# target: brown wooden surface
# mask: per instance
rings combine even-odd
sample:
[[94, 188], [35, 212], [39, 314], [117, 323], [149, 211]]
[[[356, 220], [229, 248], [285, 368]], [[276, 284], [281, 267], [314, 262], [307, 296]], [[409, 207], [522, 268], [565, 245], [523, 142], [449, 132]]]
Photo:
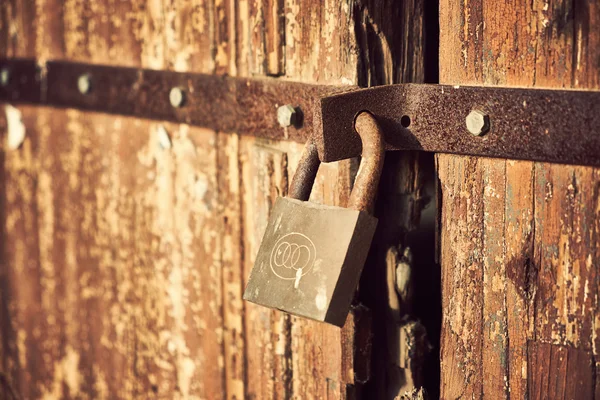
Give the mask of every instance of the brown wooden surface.
[[[285, 194], [302, 146], [287, 142], [275, 143], [187, 126], [69, 110], [20, 107], [26, 131], [25, 141], [17, 151], [6, 147], [7, 125], [2, 112], [0, 158], [0, 212], [2, 253], [0, 259], [0, 397], [26, 399], [91, 398], [201, 398], [345, 398], [357, 394], [354, 386], [369, 379], [368, 345], [357, 350], [355, 342], [370, 336], [359, 329], [370, 319], [351, 316], [343, 329], [299, 319], [243, 302], [241, 297], [274, 197]], [[242, 76], [271, 75], [313, 83], [370, 84], [422, 79], [422, 5], [420, 1], [368, 3], [297, 0], [151, 0], [147, 1], [11, 0], [0, 3], [0, 56], [63, 60]], [[322, 167], [312, 197], [326, 204], [345, 204], [357, 164], [347, 161]], [[170, 146], [160, 146], [159, 133], [163, 127], [170, 135]]]
[[[504, 160], [437, 155], [437, 168], [440, 180], [441, 212], [440, 220], [443, 314], [441, 353], [442, 370], [441, 391], [443, 398], [591, 399], [600, 397], [600, 338], [599, 284], [600, 270], [600, 172], [593, 168]], [[600, 7], [596, 1], [570, 1], [497, 2], [440, 0], [440, 83], [598, 89], [600, 74], [600, 34], [597, 27], [600, 22]]]

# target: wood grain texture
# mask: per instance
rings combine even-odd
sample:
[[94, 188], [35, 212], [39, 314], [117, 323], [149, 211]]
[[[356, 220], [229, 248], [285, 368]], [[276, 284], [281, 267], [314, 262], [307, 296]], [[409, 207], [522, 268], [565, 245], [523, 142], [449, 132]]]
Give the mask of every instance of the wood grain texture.
[[[9, 277], [17, 271], [39, 271], [21, 277], [23, 284], [14, 287], [19, 292], [6, 300], [16, 337], [22, 340], [5, 361], [8, 370], [12, 370], [20, 392], [25, 398], [115, 398], [148, 397], [171, 398], [174, 393], [212, 398], [223, 392], [221, 341], [221, 276], [213, 250], [220, 247], [216, 217], [211, 211], [216, 205], [216, 154], [209, 151], [215, 140], [214, 132], [167, 126], [173, 137], [172, 151], [163, 151], [157, 144], [155, 124], [71, 111], [62, 112], [28, 109], [29, 121], [47, 115], [37, 124], [28, 125], [28, 142], [35, 143], [35, 152], [29, 160], [32, 177], [25, 181], [24, 159], [8, 166], [5, 175], [7, 191], [22, 205], [18, 214], [7, 206], [7, 217], [20, 222], [20, 216], [31, 215], [32, 221], [7, 227], [6, 235], [14, 238], [15, 243], [7, 242], [5, 248]], [[23, 206], [35, 208], [24, 214]], [[29, 180], [34, 186], [23, 186]]]
[[483, 310], [484, 304], [483, 282], [484, 278], [483, 241], [483, 233], [481, 225], [483, 218], [483, 172], [478, 160], [474, 158], [461, 159], [456, 157], [437, 157], [437, 168], [441, 187], [442, 203], [440, 222], [441, 231], [440, 238], [442, 273], [442, 307], [443, 311], [441, 348], [442, 398], [478, 397], [482, 394], [483, 374], [481, 355], [483, 350], [484, 320]]
[[[290, 316], [245, 301], [244, 306], [246, 318], [245, 328], [247, 349], [247, 384], [246, 395], [251, 398], [280, 398], [291, 391], [291, 370], [289, 350], [290, 342]], [[288, 182], [287, 153], [275, 149], [263, 148], [255, 144], [253, 140], [247, 140], [241, 156], [243, 163], [242, 169], [244, 188], [244, 225], [248, 227], [245, 238], [244, 275], [246, 279], [249, 275], [266, 226], [270, 210], [277, 196], [287, 193]]]
[[224, 375], [226, 384], [225, 393], [228, 398], [243, 399], [245, 394], [245, 371], [246, 359], [245, 347], [244, 306], [242, 299], [244, 272], [242, 268], [244, 253], [240, 241], [244, 226], [241, 216], [242, 206], [240, 188], [241, 177], [240, 148], [240, 138], [236, 135], [219, 135], [217, 161], [219, 167], [218, 178], [218, 197], [220, 225], [219, 232], [222, 238], [221, 255], [221, 263], [223, 284], [223, 329]]
[[537, 342], [531, 342], [528, 351], [529, 355], [528, 361], [531, 366], [528, 378], [530, 386], [529, 394], [532, 398], [565, 399], [594, 399], [594, 389], [593, 358], [590, 351], [580, 350], [569, 347]]
[[285, 65], [284, 38], [284, 0], [252, 0], [250, 3], [248, 19], [251, 27], [251, 44], [250, 48], [251, 56], [251, 74], [256, 75], [264, 75], [279, 76], [284, 74]]
[[[442, 341], [442, 398], [481, 397], [496, 398], [593, 398], [592, 391], [598, 392], [597, 372], [599, 364], [598, 338], [600, 331], [598, 305], [599, 246], [598, 171], [593, 168], [504, 160], [490, 160], [438, 155], [442, 210], [441, 224], [444, 313]], [[440, 78], [441, 83], [581, 88], [597, 89], [600, 70], [597, 45], [600, 35], [592, 27], [598, 23], [599, 14], [597, 2], [494, 2], [441, 0], [440, 5]], [[463, 203], [472, 207], [479, 203], [480, 216], [471, 221]], [[468, 309], [458, 307], [476, 293], [483, 293]], [[476, 193], [466, 189], [472, 182], [478, 187]], [[480, 271], [470, 279], [466, 274], [472, 270]], [[464, 356], [466, 346], [473, 351]], [[469, 261], [457, 260], [462, 254]], [[584, 390], [575, 394], [577, 386]]]

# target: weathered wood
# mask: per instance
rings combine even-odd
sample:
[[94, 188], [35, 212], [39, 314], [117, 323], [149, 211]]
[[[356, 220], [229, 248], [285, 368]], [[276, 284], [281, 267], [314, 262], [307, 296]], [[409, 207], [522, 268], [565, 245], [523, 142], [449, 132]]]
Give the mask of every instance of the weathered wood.
[[[289, 316], [277, 311], [244, 302], [245, 318], [245, 334], [247, 350], [247, 381], [246, 396], [253, 398], [281, 398], [290, 391], [291, 368], [288, 349], [290, 345]], [[251, 138], [243, 142], [244, 148], [240, 154], [242, 162], [242, 174], [244, 205], [244, 224], [247, 228], [244, 232], [244, 276], [246, 280], [249, 275], [267, 222], [270, 209], [277, 196], [287, 193], [288, 182], [287, 153], [256, 145]]]
[[[482, 249], [483, 245], [483, 234], [480, 223], [483, 219], [483, 171], [478, 165], [479, 159], [451, 157], [437, 157], [437, 168], [441, 187], [442, 205], [439, 225], [442, 231], [440, 235], [442, 274], [442, 307], [443, 311], [441, 348], [442, 398], [478, 397], [482, 394], [483, 376], [481, 357], [483, 349], [483, 308], [484, 304], [483, 283], [484, 278]], [[467, 388], [465, 382], [470, 382]]]
[[530, 209], [534, 196], [534, 171], [529, 162], [517, 161], [507, 161], [506, 166], [506, 194], [504, 207], [505, 213], [505, 221], [503, 225], [505, 248], [504, 258], [506, 278], [513, 283], [506, 286], [506, 323], [507, 335], [509, 339], [508, 368], [508, 384], [511, 396], [525, 397], [527, 390], [527, 339], [533, 336], [533, 313], [534, 307], [531, 306], [535, 287], [532, 283], [536, 280], [535, 270], [532, 266], [534, 216]]
[[236, 135], [226, 135], [220, 134], [218, 140], [218, 196], [220, 225], [219, 231], [222, 238], [221, 257], [221, 264], [223, 280], [223, 318], [224, 372], [227, 398], [243, 399], [245, 395], [244, 391], [246, 378], [245, 373], [245, 346], [244, 305], [242, 301], [243, 283], [244, 272], [241, 267], [243, 262], [243, 250], [239, 243], [244, 225], [241, 219], [241, 212], [242, 204], [240, 190], [240, 138]]
[[[28, 125], [28, 137], [24, 145], [37, 142], [35, 156], [14, 165], [7, 172], [7, 190], [26, 197], [36, 210], [13, 215], [33, 215], [35, 223], [21, 233], [10, 228], [6, 233], [16, 241], [5, 245], [7, 264], [19, 271], [19, 262], [24, 264], [18, 293], [40, 293], [41, 299], [36, 300], [17, 295], [10, 298], [8, 304], [14, 311], [14, 322], [29, 316], [16, 331], [28, 345], [17, 349], [6, 363], [16, 365], [20, 389], [25, 397], [61, 396], [124, 397], [157, 395], [168, 399], [173, 392], [213, 397], [223, 392], [221, 365], [207, 360], [221, 360], [221, 278], [212, 250], [219, 247], [215, 217], [210, 211], [216, 207], [216, 157], [207, 151], [214, 143], [215, 133], [168, 126], [173, 138], [172, 151], [159, 149], [155, 132], [158, 126], [68, 111], [61, 120], [57, 112], [35, 124]], [[38, 172], [28, 179], [39, 184], [29, 190], [21, 183], [25, 166]], [[45, 356], [39, 361], [32, 359], [23, 364], [25, 354]], [[40, 110], [28, 110], [32, 121], [38, 116]], [[57, 129], [53, 123], [68, 127], [66, 132]], [[47, 379], [36, 376], [46, 370]], [[51, 133], [61, 131], [61, 139]], [[27, 261], [33, 253], [40, 256]], [[38, 139], [44, 131], [45, 140]]]
[[251, 61], [251, 74], [256, 75], [269, 75], [276, 76], [283, 75], [285, 66], [284, 61], [284, 31], [283, 27], [284, 19], [284, 0], [251, 0], [248, 19], [251, 27], [251, 36], [252, 38], [250, 47]]
[[[598, 268], [599, 246], [598, 171], [592, 168], [497, 160], [490, 160], [438, 155], [437, 159], [441, 190], [442, 217], [441, 222], [444, 313], [442, 339], [442, 397], [531, 398], [591, 398], [593, 383], [587, 383], [598, 370]], [[586, 88], [597, 89], [600, 73], [597, 43], [600, 37], [591, 27], [598, 23], [598, 5], [594, 2], [516, 3], [442, 0], [440, 6], [440, 81], [444, 83]], [[591, 352], [586, 361], [576, 361], [587, 352]], [[574, 396], [576, 385], [586, 386]], [[476, 205], [479, 217], [472, 217]], [[464, 190], [474, 184], [476, 191]], [[567, 354], [576, 358], [572, 365]], [[468, 308], [458, 307], [468, 301]]]
[[327, 0], [318, 2], [310, 0], [287, 0], [285, 8], [286, 17], [285, 34], [285, 76], [299, 81], [325, 83], [336, 83], [357, 84], [357, 55], [354, 19], [357, 15], [352, 2], [341, 2], [334, 0]]
[[[286, 142], [273, 143], [179, 125], [68, 110], [21, 107], [26, 131], [26, 141], [17, 150], [6, 147], [6, 124], [2, 124], [0, 155], [0, 211], [2, 250], [0, 261], [0, 379], [0, 385], [9, 384], [20, 398], [337, 398], [359, 396], [359, 387], [370, 378], [371, 313], [363, 307], [350, 315], [343, 330], [242, 303], [241, 295], [274, 198], [286, 193], [289, 179], [296, 167], [302, 146]], [[271, 75], [309, 83], [371, 84], [422, 80], [422, 2], [353, 2], [294, 0], [135, 1], [13, 0], [0, 3], [0, 54], [11, 57], [31, 57], [242, 76]], [[344, 206], [357, 169], [354, 160], [324, 166], [317, 179], [312, 200]], [[407, 182], [415, 164], [407, 162]]]
[[570, 347], [532, 341], [528, 345], [528, 357], [529, 369], [528, 373], [529, 397], [536, 399], [594, 399], [594, 379], [594, 369], [593, 357], [590, 351], [574, 349]]

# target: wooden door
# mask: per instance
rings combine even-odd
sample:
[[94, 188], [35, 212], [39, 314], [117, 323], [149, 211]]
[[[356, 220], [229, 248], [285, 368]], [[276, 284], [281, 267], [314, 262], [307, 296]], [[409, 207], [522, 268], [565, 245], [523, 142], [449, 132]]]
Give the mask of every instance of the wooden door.
[[[364, 306], [357, 307], [342, 330], [243, 302], [241, 297], [274, 199], [285, 194], [303, 145], [286, 141], [276, 142], [185, 125], [69, 109], [22, 106], [3, 113], [0, 159], [0, 210], [2, 254], [0, 258], [0, 392], [5, 399], [84, 399], [353, 398], [370, 379], [371, 310]], [[266, 76], [275, 79], [339, 85], [371, 85], [424, 79], [424, 7], [422, 1], [378, 2], [283, 0], [98, 0], [10, 0], [0, 3], [0, 56], [11, 58], [36, 58], [43, 72], [46, 60], [56, 60], [249, 77]], [[357, 169], [357, 159], [321, 167], [312, 198], [326, 204], [344, 205]], [[419, 155], [391, 156], [388, 161], [404, 171], [386, 191], [408, 195], [419, 192]], [[392, 211], [397, 217], [394, 244], [411, 225], [418, 208], [409, 202]], [[5, 144], [13, 127], [24, 128], [24, 140], [16, 149]]]
[[[301, 143], [274, 141], [168, 122], [49, 107], [3, 105], [0, 125], [0, 399], [146, 399], [395, 398], [414, 386], [427, 388], [430, 398], [545, 399], [600, 399], [600, 334], [599, 289], [600, 174], [597, 168], [424, 153], [388, 153], [376, 210], [381, 221], [350, 317], [342, 330], [245, 303], [241, 297], [274, 199], [285, 194], [303, 148]], [[369, 0], [352, 1], [276, 0], [7, 0], [0, 3], [0, 58], [35, 58], [43, 72], [47, 59], [324, 84], [370, 86], [403, 82], [598, 89], [600, 73], [599, 5], [595, 1]], [[321, 166], [311, 200], [344, 206], [359, 164], [355, 159]], [[395, 268], [411, 267], [410, 302], [396, 289]], [[419, 358], [405, 353], [407, 344], [422, 346]]]
[[[441, 341], [442, 398], [600, 399], [599, 358], [600, 341], [599, 280], [600, 251], [600, 173], [597, 168], [557, 165], [547, 163], [439, 155], [436, 159], [439, 178], [443, 321]], [[597, 1], [472, 1], [440, 0], [440, 82], [453, 84], [598, 89], [600, 74], [600, 7]]]

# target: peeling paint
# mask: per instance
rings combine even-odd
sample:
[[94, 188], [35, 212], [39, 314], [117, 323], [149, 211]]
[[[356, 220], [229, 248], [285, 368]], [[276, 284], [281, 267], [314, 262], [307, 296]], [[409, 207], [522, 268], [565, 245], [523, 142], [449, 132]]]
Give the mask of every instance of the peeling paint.
[[57, 362], [54, 366], [54, 373], [51, 385], [45, 389], [41, 396], [42, 400], [53, 400], [63, 398], [63, 385], [66, 385], [69, 397], [76, 397], [80, 392], [80, 386], [82, 379], [79, 370], [80, 355], [70, 346], [65, 347], [65, 354], [62, 359]]
[[21, 112], [16, 108], [8, 104], [5, 107], [5, 111], [7, 123], [7, 147], [12, 150], [15, 150], [19, 148], [23, 142], [25, 138], [25, 127], [22, 118]]

